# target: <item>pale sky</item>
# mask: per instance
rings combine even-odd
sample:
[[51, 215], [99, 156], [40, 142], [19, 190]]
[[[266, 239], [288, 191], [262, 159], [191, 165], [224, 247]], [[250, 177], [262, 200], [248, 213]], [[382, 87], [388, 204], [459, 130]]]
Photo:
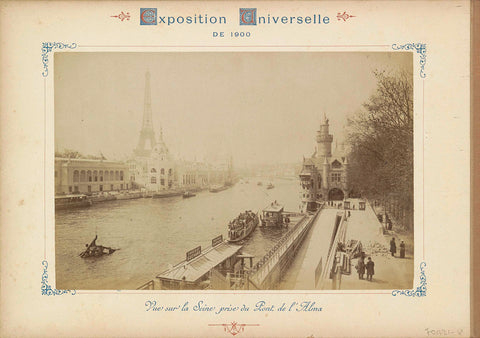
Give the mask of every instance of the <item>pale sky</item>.
[[362, 109], [362, 104], [375, 92], [376, 82], [372, 72], [376, 69], [390, 71], [405, 70], [412, 74], [412, 52], [374, 52], [370, 53], [336, 52], [240, 52], [108, 53], [55, 53], [55, 145], [57, 150], [73, 149], [85, 154], [98, 155], [101, 151], [108, 159], [126, 159], [137, 145], [142, 122], [144, 102], [145, 72], [150, 70], [153, 119], [157, 139], [162, 126], [165, 142], [176, 159], [199, 160], [232, 155], [237, 167], [255, 163], [276, 163], [297, 162], [314, 151], [316, 131], [325, 112], [330, 120], [330, 132], [339, 143], [343, 138], [343, 130], [348, 116]]

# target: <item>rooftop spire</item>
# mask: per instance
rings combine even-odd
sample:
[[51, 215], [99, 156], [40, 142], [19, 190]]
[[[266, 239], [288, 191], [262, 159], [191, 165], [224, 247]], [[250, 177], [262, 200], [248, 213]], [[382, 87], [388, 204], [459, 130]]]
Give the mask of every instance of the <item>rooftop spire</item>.
[[150, 81], [150, 73], [147, 69], [145, 76], [145, 87], [144, 104], [144, 108], [142, 128], [140, 132], [140, 136], [138, 144], [135, 153], [140, 156], [148, 156], [154, 147], [156, 143], [155, 139], [155, 135], [153, 127], [152, 116], [151, 98]]

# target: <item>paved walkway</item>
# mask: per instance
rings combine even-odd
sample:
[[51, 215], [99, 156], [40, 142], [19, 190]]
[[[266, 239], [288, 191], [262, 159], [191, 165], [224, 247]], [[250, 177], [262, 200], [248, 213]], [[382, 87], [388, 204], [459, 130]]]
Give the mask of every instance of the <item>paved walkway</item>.
[[336, 213], [342, 211], [337, 209], [327, 209], [321, 211], [316, 221], [312, 226], [287, 273], [278, 287], [282, 289], [309, 290], [315, 289], [315, 271], [321, 259], [324, 265], [326, 260], [331, 240], [332, 233], [334, 228]]
[[[355, 209], [351, 209], [346, 232], [346, 243], [351, 239], [361, 240], [366, 256], [371, 256], [375, 264], [375, 274], [372, 282], [359, 279], [354, 267], [357, 262], [356, 258], [351, 261], [351, 275], [342, 275], [340, 288], [344, 290], [387, 289], [408, 289], [413, 288], [414, 267], [413, 262], [413, 235], [404, 234], [400, 237], [396, 234], [383, 235], [380, 224], [372, 208], [367, 204], [366, 210], [358, 210], [358, 200], [350, 199], [351, 205], [355, 205]], [[279, 286], [279, 289], [292, 290], [315, 290], [315, 272], [321, 257], [325, 265], [337, 213], [344, 210], [326, 207], [320, 214], [310, 230], [289, 269]], [[392, 236], [397, 238], [397, 257], [392, 257], [388, 251], [389, 247], [389, 241]], [[406, 257], [402, 259], [398, 258], [398, 250], [400, 239], [404, 240], [407, 245]], [[326, 282], [323, 288], [328, 288], [332, 285]]]

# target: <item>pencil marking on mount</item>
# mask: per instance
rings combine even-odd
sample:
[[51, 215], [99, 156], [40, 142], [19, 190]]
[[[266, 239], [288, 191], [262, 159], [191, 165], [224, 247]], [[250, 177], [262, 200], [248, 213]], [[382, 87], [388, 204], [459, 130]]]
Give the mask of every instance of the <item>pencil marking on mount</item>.
[[73, 49], [77, 48], [77, 44], [76, 43], [72, 43], [68, 44], [69, 43], [53, 42], [43, 42], [42, 45], [42, 60], [44, 69], [42, 73], [43, 76], [46, 77], [48, 76], [48, 72], [49, 54], [51, 52], [55, 49], [67, 49], [65, 48]]
[[401, 45], [394, 44], [392, 45], [392, 49], [397, 50], [415, 50], [419, 55], [420, 53], [420, 76], [423, 78], [427, 77], [426, 76], [425, 70], [426, 60], [426, 44], [424, 43], [409, 43]]
[[43, 269], [41, 287], [42, 295], [50, 296], [61, 295], [69, 293], [72, 295], [76, 295], [76, 290], [62, 290], [52, 289], [48, 282], [48, 263], [45, 259], [42, 262]]
[[416, 289], [408, 290], [393, 290], [392, 292], [392, 296], [403, 295], [411, 297], [425, 297], [426, 295], [427, 287], [425, 271], [426, 262], [421, 262], [420, 265], [420, 284]]

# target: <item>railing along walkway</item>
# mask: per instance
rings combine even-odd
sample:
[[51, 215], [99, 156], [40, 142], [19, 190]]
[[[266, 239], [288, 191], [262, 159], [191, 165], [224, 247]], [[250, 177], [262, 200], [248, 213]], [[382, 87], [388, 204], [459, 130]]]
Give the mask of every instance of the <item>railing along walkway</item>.
[[255, 285], [260, 286], [269, 274], [276, 266], [283, 255], [290, 247], [294, 243], [296, 239], [306, 231], [308, 227], [312, 225], [320, 212], [323, 206], [311, 217], [304, 215], [302, 219], [279, 240], [275, 245], [252, 269], [250, 273], [250, 279]]

